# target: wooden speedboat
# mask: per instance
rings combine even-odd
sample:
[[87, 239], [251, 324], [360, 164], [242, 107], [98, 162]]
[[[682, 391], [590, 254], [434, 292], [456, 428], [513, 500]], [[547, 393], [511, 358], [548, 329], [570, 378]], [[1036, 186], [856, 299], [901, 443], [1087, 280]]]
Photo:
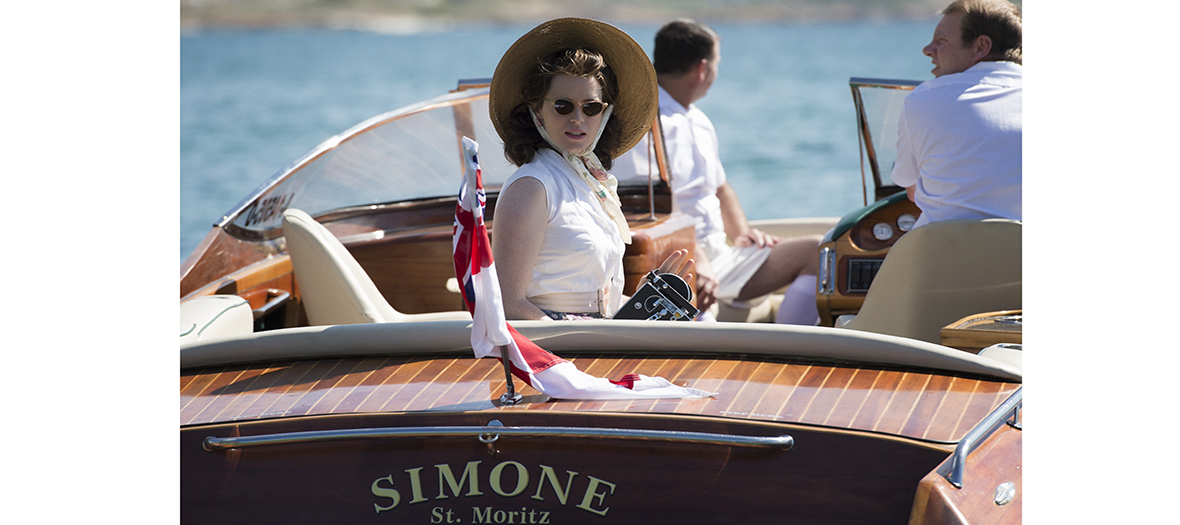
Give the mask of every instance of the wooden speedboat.
[[[828, 233], [819, 254], [823, 268], [817, 298], [827, 326], [803, 327], [754, 322], [535, 321], [511, 323], [522, 334], [595, 376], [615, 378], [635, 372], [718, 393], [712, 398], [632, 401], [559, 400], [517, 384], [524, 401], [510, 406], [499, 401], [508, 386], [498, 361], [472, 357], [469, 320], [453, 281], [451, 230], [462, 170], [459, 137], [470, 136], [494, 152], [499, 143], [487, 115], [487, 84], [466, 81], [451, 93], [370, 119], [329, 140], [274, 176], [223, 218], [184, 264], [181, 273], [181, 513], [184, 522], [616, 523], [643, 520], [654, 523], [1009, 523], [1021, 521], [1021, 371], [1012, 346], [962, 349], [945, 346], [926, 329], [975, 313], [1019, 310], [1019, 275], [981, 276], [939, 258], [934, 264], [956, 276], [963, 301], [923, 309], [923, 289], [901, 299], [886, 295], [941, 237], [903, 227], [917, 210], [880, 181], [889, 139], [872, 134], [888, 128], [890, 112], [914, 83], [852, 79], [866, 162], [866, 208], [840, 218], [757, 221], [759, 227], [777, 234]], [[626, 254], [629, 293], [665, 254], [693, 243], [692, 223], [674, 210], [658, 139], [655, 178], [620, 187], [636, 239]], [[492, 236], [495, 193], [513, 169], [498, 154], [481, 154]], [[1001, 244], [1019, 233], [1019, 223], [953, 224], [952, 237], [991, 234]], [[721, 319], [772, 320], [773, 301], [749, 311], [718, 312]], [[910, 314], [922, 321], [892, 323]]]

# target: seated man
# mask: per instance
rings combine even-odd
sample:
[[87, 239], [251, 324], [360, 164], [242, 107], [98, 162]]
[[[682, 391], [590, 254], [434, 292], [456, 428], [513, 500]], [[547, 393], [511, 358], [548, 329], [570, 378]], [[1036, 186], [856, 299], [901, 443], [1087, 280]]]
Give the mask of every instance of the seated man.
[[[693, 102], [705, 96], [717, 76], [720, 57], [720, 39], [712, 29], [697, 21], [681, 19], [665, 24], [656, 34], [653, 62], [659, 86], [659, 110], [672, 178], [673, 196], [679, 210], [695, 218], [697, 248], [695, 269], [698, 286], [698, 307], [703, 313], [717, 300], [739, 307], [755, 304], [769, 293], [786, 285], [801, 292], [787, 295], [802, 299], [779, 310], [781, 319], [799, 324], [814, 324], [819, 320], [814, 294], [820, 236], [807, 236], [781, 240], [749, 226], [736, 193], [728, 182], [718, 154], [718, 139], [711, 121]], [[649, 146], [646, 139], [618, 159], [612, 171], [621, 181], [650, 173]]]
[[915, 226], [941, 220], [999, 218], [1022, 220], [1022, 25], [1020, 8], [1004, 0], [957, 0], [944, 9], [931, 41], [922, 51], [933, 60], [935, 78], [918, 86], [906, 98], [899, 124], [897, 158], [891, 174], [894, 182], [905, 189], [922, 212]]

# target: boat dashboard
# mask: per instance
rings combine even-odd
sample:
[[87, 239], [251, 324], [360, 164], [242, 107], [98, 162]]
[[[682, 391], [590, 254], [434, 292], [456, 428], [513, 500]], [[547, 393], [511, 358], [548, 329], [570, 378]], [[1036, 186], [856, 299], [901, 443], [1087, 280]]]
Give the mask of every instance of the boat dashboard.
[[833, 326], [839, 316], [858, 312], [881, 265], [892, 246], [914, 226], [921, 211], [907, 197], [904, 189], [892, 184], [890, 173], [896, 157], [897, 125], [907, 94], [921, 82], [914, 81], [859, 78], [855, 77], [849, 81], [856, 108], [863, 190], [865, 206], [846, 215], [825, 236], [818, 249], [817, 304], [822, 326]]

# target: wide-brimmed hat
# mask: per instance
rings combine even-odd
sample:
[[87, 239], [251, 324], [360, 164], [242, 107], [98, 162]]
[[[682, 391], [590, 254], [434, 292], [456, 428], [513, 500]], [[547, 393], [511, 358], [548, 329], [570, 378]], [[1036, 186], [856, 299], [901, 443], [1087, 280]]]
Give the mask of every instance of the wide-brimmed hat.
[[604, 22], [582, 18], [562, 18], [543, 23], [519, 38], [504, 54], [494, 72], [491, 83], [489, 101], [491, 118], [498, 134], [504, 139], [513, 110], [524, 102], [523, 87], [526, 79], [540, 61], [553, 52], [565, 49], [583, 48], [601, 54], [618, 81], [618, 95], [613, 103], [613, 118], [618, 120], [621, 143], [618, 151], [602, 152], [614, 159], [634, 147], [651, 126], [658, 113], [658, 89], [654, 68], [640, 45], [625, 32]]

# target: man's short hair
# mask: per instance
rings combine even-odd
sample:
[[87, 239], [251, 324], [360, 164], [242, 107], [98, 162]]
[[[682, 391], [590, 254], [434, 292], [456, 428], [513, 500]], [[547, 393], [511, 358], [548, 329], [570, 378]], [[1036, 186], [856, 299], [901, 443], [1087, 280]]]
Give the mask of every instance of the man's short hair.
[[1022, 64], [1022, 15], [1019, 7], [1005, 0], [956, 0], [942, 11], [943, 16], [958, 13], [963, 14], [961, 29], [963, 45], [969, 45], [982, 35], [988, 36], [992, 42], [992, 52], [982, 61], [1010, 61]]
[[653, 64], [656, 73], [679, 74], [688, 71], [703, 59], [710, 60], [714, 59], [714, 43], [720, 39], [713, 30], [703, 23], [689, 19], [677, 19], [666, 24], [656, 33]]

